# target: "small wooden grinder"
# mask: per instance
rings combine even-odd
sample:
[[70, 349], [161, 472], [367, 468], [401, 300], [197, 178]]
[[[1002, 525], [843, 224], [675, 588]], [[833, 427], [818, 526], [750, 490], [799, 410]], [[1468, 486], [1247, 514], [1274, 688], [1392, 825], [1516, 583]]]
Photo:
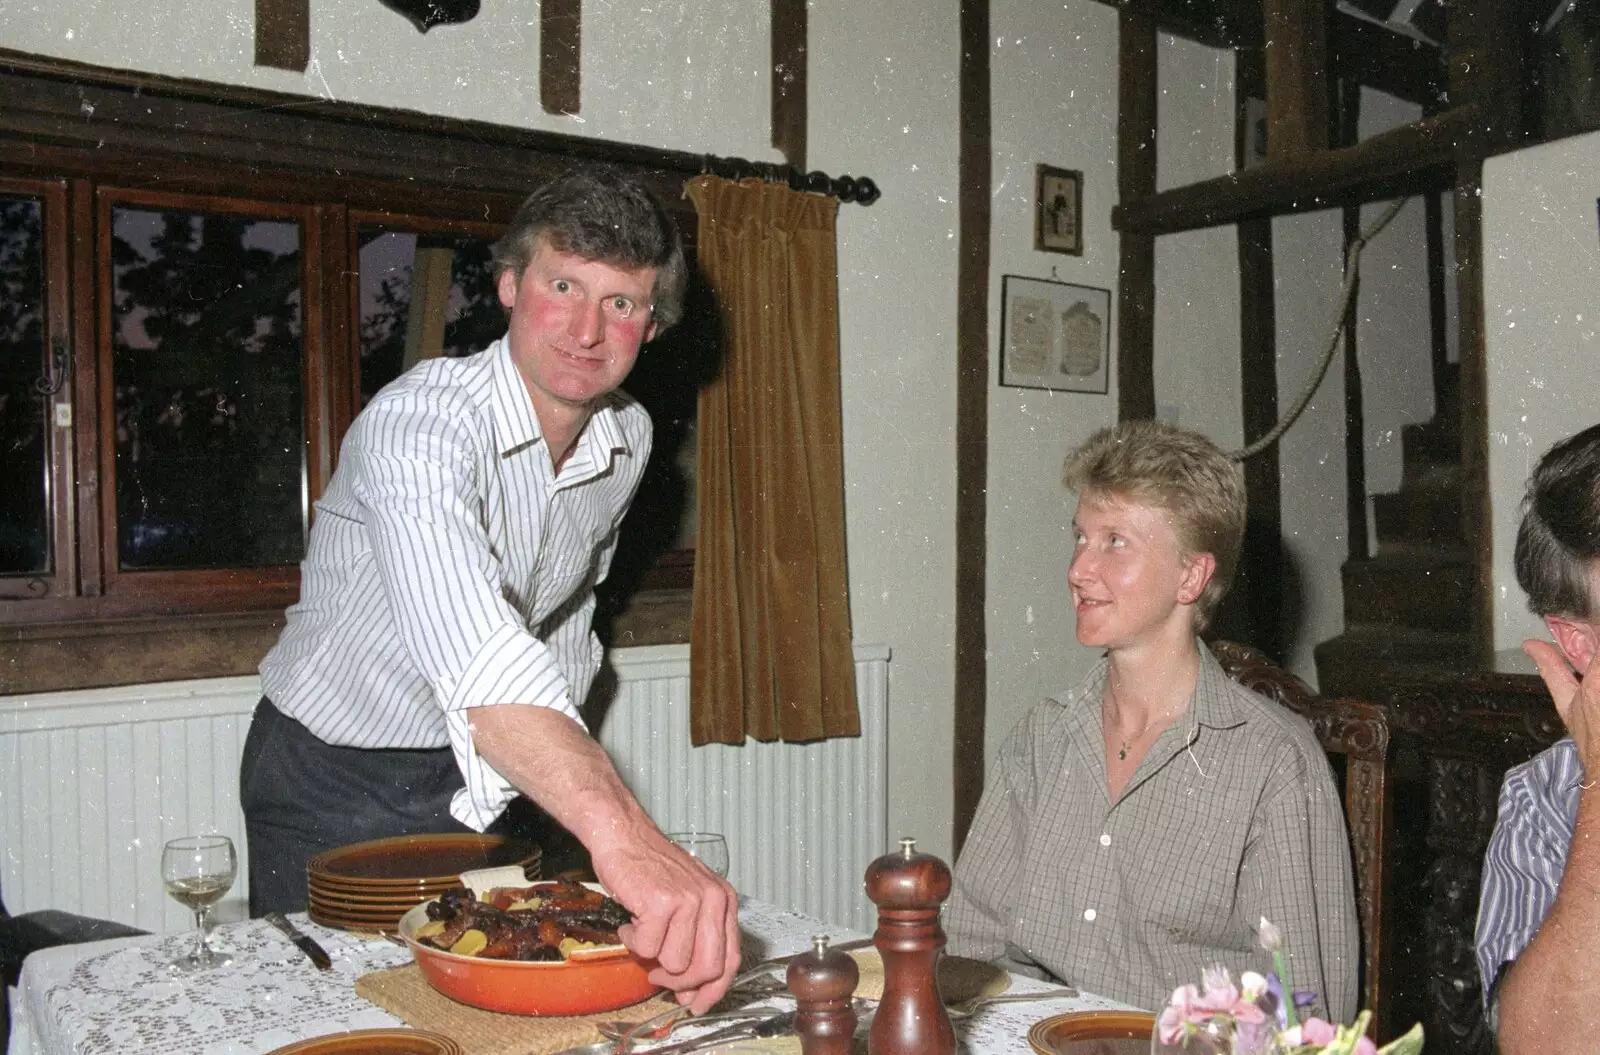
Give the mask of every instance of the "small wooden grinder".
[[879, 922], [873, 940], [883, 960], [885, 979], [883, 996], [869, 1032], [869, 1055], [954, 1055], [956, 1038], [937, 985], [936, 967], [946, 939], [939, 925], [940, 907], [951, 892], [951, 872], [938, 857], [917, 853], [914, 839], [902, 839], [900, 851], [880, 857], [869, 866], [865, 878], [866, 895], [879, 907]]
[[794, 959], [787, 968], [786, 984], [798, 1003], [795, 1026], [804, 1055], [851, 1055], [857, 1018], [853, 1005], [853, 996], [859, 980], [859, 969], [854, 959], [844, 952], [829, 949], [829, 938], [824, 935], [813, 936], [813, 950]]

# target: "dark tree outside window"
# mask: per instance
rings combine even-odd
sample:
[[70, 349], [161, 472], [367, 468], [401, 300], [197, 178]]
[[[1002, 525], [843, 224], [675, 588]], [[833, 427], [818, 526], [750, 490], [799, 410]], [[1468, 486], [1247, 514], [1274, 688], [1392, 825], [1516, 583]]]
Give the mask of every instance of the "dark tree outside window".
[[481, 350], [506, 332], [507, 318], [497, 296], [492, 272], [491, 239], [457, 234], [432, 234], [365, 228], [360, 229], [360, 407], [364, 407], [375, 393], [421, 359], [434, 356], [461, 357]]
[[46, 371], [42, 234], [43, 208], [37, 199], [0, 197], [0, 574], [36, 574], [50, 571], [52, 564], [48, 513], [46, 396], [34, 387]]
[[293, 564], [304, 551], [302, 233], [297, 223], [233, 214], [123, 208], [112, 208], [112, 332], [118, 557], [123, 570], [231, 568]]

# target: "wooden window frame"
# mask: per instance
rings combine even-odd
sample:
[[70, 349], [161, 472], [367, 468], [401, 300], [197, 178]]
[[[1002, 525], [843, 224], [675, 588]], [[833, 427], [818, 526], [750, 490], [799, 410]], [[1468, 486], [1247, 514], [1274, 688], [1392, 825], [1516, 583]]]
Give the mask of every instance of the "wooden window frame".
[[[76, 592], [75, 502], [72, 488], [73, 430], [54, 425], [52, 408], [47, 406], [45, 424], [46, 508], [51, 522], [49, 570], [42, 574], [0, 576], [0, 599], [32, 599], [70, 597]], [[42, 207], [41, 250], [43, 255], [45, 355], [59, 342], [70, 348], [70, 280], [68, 244], [67, 188], [64, 181], [8, 179], [0, 175], [0, 197], [40, 199]], [[73, 391], [64, 382], [61, 388], [71, 402]], [[61, 402], [59, 394], [52, 402]]]
[[[206, 210], [222, 203], [256, 215], [304, 217], [304, 500], [308, 507], [327, 487], [341, 439], [359, 402], [357, 232], [362, 226], [497, 235], [531, 187], [579, 162], [601, 160], [641, 175], [673, 213], [691, 250], [695, 235], [693, 207], [681, 199], [682, 183], [702, 167], [698, 156], [98, 68], [0, 50], [0, 191], [46, 197], [47, 341], [61, 335], [73, 351], [71, 430], [51, 429], [50, 471], [54, 569], [45, 589], [0, 578], [0, 694], [250, 673], [281, 627], [283, 609], [298, 597], [298, 569], [232, 569], [207, 572], [119, 571], [116, 565], [113, 431], [102, 406], [110, 390], [109, 202]], [[668, 553], [644, 577], [635, 597], [608, 600], [615, 640], [641, 644], [687, 640], [693, 550]]]
[[97, 403], [74, 412], [95, 411], [99, 420], [99, 499], [102, 593], [112, 597], [127, 595], [160, 599], [189, 594], [208, 596], [235, 591], [257, 594], [298, 588], [299, 574], [297, 564], [231, 569], [179, 570], [134, 570], [121, 568], [115, 430], [113, 326], [114, 321], [111, 255], [113, 209], [122, 207], [242, 215], [264, 220], [297, 222], [301, 230], [302, 430], [299, 515], [303, 535], [308, 536], [311, 498], [308, 465], [320, 463], [324, 432], [317, 426], [321, 401], [307, 382], [318, 376], [326, 361], [325, 327], [316, 323], [326, 315], [321, 305], [329, 279], [315, 263], [324, 256], [319, 207], [246, 198], [149, 191], [103, 185], [96, 188], [96, 275], [98, 294], [95, 359], [98, 388]]

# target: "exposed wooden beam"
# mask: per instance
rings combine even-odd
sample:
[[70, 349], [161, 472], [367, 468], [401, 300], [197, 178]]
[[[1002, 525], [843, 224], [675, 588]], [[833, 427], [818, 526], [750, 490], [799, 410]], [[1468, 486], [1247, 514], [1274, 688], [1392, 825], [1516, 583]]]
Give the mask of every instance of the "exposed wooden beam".
[[1265, 42], [1264, 47], [1268, 116], [1268, 156], [1274, 160], [1289, 160], [1328, 148], [1327, 0], [1263, 0]]
[[309, 60], [309, 12], [310, 0], [255, 0], [255, 48], [254, 61], [256, 65], [300, 72], [306, 70]]
[[989, 0], [960, 0], [960, 30], [958, 172], [958, 289], [956, 369], [955, 652], [953, 746], [953, 847], [959, 854], [981, 797], [984, 784], [987, 676], [987, 514], [988, 408], [991, 370], [988, 344], [992, 178], [990, 30]]
[[1250, 217], [1279, 215], [1379, 200], [1429, 187], [1448, 186], [1460, 145], [1479, 138], [1481, 121], [1479, 108], [1469, 105], [1373, 136], [1353, 146], [1314, 154], [1292, 161], [1275, 161], [1210, 180], [1134, 199], [1124, 195], [1123, 203], [1113, 209], [1112, 222], [1120, 231], [1159, 235], [1229, 224]]
[[[1126, 203], [1144, 201], [1154, 195], [1156, 181], [1157, 78], [1156, 25], [1155, 8], [1152, 0], [1133, 0], [1119, 8], [1119, 75], [1118, 180], [1119, 200]], [[1155, 246], [1153, 232], [1129, 230], [1120, 237], [1117, 333], [1118, 420], [1153, 418], [1155, 414], [1153, 371]]]
[[771, 117], [772, 146], [781, 152], [790, 166], [804, 172], [807, 143], [807, 0], [771, 0], [771, 58], [772, 62]]
[[540, 88], [541, 106], [548, 114], [578, 114], [581, 103], [581, 32], [582, 10], [581, 0], [540, 0]]
[[1454, 206], [1460, 366], [1461, 460], [1463, 487], [1461, 528], [1474, 573], [1473, 601], [1469, 621], [1472, 643], [1480, 658], [1487, 660], [1493, 651], [1493, 559], [1488, 472], [1487, 356], [1484, 313], [1482, 219], [1482, 161], [1490, 151], [1517, 143], [1523, 133], [1522, 86], [1527, 40], [1513, 5], [1500, 0], [1458, 0], [1446, 8], [1450, 43], [1448, 77], [1451, 100], [1480, 109], [1481, 134], [1458, 145], [1457, 178]]
[[1437, 46], [1352, 16], [1340, 14], [1330, 23], [1329, 42], [1329, 76], [1344, 80], [1351, 80], [1421, 106], [1428, 112], [1438, 111], [1445, 97], [1446, 65], [1441, 49]]
[[[1286, 564], [1282, 532], [1279, 444], [1273, 444], [1242, 464], [1248, 498], [1248, 517], [1235, 593], [1242, 589], [1247, 641], [1281, 664], [1284, 658], [1284, 568]], [[1236, 224], [1239, 269], [1241, 421], [1246, 444], [1261, 438], [1276, 424], [1278, 416], [1278, 380], [1276, 360], [1275, 288], [1271, 219], [1261, 218]], [[1250, 132], [1244, 101], [1264, 94], [1264, 73], [1259, 52], [1242, 51], [1236, 72], [1237, 116], [1236, 164], [1243, 166]]]

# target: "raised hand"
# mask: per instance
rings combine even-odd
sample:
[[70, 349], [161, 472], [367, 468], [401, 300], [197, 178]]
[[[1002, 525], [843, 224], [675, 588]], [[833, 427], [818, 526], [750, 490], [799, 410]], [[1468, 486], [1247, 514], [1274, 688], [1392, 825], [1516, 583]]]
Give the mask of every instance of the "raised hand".
[[1537, 640], [1528, 640], [1523, 643], [1523, 650], [1535, 664], [1575, 745], [1583, 762], [1586, 774], [1600, 774], [1600, 649], [1594, 650], [1582, 679], [1578, 678], [1563, 652], [1548, 642]]

